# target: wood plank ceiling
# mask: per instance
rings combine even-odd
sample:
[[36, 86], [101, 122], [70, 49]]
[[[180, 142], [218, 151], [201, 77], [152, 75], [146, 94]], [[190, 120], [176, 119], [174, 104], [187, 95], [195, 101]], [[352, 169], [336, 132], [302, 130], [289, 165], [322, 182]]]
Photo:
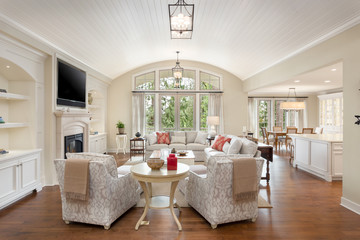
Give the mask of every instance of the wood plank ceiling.
[[195, 4], [194, 34], [192, 40], [170, 40], [167, 4], [176, 2], [176, 0], [15, 0], [0, 0], [0, 20], [11, 24], [47, 42], [110, 78], [114, 78], [137, 67], [157, 61], [176, 59], [176, 50], [180, 51], [180, 62], [185, 59], [208, 63], [227, 70], [243, 80], [272, 65], [300, 51], [340, 32], [360, 22], [360, 0], [273, 0], [269, 1], [259, 0], [190, 0], [186, 2]]

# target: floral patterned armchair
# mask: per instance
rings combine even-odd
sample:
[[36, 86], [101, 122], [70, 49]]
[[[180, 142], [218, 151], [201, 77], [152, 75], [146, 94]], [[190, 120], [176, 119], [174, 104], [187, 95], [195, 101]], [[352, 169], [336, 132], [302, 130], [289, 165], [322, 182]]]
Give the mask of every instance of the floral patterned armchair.
[[[197, 171], [199, 174], [191, 170], [188, 178], [180, 181], [179, 186], [180, 190], [185, 193], [185, 197], [189, 205], [193, 207], [197, 211], [210, 223], [212, 228], [216, 228], [218, 224], [244, 220], [250, 220], [255, 221], [258, 215], [258, 199], [252, 200], [243, 200], [236, 202], [233, 200], [232, 191], [232, 178], [233, 164], [230, 158], [242, 158], [238, 155], [229, 155], [225, 156], [219, 156], [209, 157], [206, 175], [203, 170]], [[261, 179], [262, 167], [264, 162], [264, 158], [255, 158], [257, 167], [257, 180], [259, 185]]]
[[62, 216], [64, 221], [68, 224], [72, 221], [91, 224], [102, 225], [105, 229], [109, 229], [112, 223], [120, 216], [137, 203], [140, 197], [140, 191], [139, 184], [131, 176], [130, 172], [118, 171], [123, 173], [118, 173], [115, 160], [113, 156], [93, 153], [67, 153], [67, 158], [90, 159], [89, 168], [90, 181], [89, 184], [89, 197], [87, 201], [67, 199], [64, 192], [64, 181], [65, 159], [57, 159], [54, 161], [60, 188], [62, 204]]

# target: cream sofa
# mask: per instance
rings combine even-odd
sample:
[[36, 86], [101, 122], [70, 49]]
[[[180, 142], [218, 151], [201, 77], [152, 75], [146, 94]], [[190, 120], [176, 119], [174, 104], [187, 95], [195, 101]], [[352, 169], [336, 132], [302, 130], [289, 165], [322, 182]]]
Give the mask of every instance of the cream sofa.
[[[261, 152], [258, 150], [258, 146], [256, 143], [245, 138], [238, 137], [233, 135], [223, 135], [231, 139], [230, 143], [226, 143], [223, 147], [223, 151], [219, 151], [214, 149], [210, 146], [204, 149], [204, 150], [206, 158], [205, 164], [206, 163], [210, 157], [221, 156], [233, 155], [237, 155], [245, 157], [253, 157], [257, 158], [261, 156]], [[216, 137], [213, 143], [215, 142], [217, 137]]]
[[57, 159], [54, 161], [60, 188], [62, 205], [62, 219], [68, 224], [72, 221], [77, 222], [101, 225], [106, 229], [109, 229], [112, 223], [124, 213], [138, 202], [140, 198], [141, 189], [137, 181], [132, 178], [129, 170], [126, 166], [117, 168], [115, 160], [113, 156], [94, 153], [67, 153], [67, 158], [90, 159], [89, 167], [90, 173], [89, 197], [87, 201], [72, 200], [65, 197], [64, 188], [64, 183], [65, 159]]
[[158, 144], [156, 134], [155, 132], [144, 136], [146, 140], [146, 149], [145, 158], [148, 159], [154, 150], [159, 150], [165, 148], [170, 148], [170, 149], [174, 148], [177, 150], [192, 150], [195, 156], [195, 161], [202, 162], [206, 160], [206, 156], [204, 150], [205, 148], [209, 147], [207, 139], [208, 133], [195, 131], [185, 131], [173, 132], [169, 131], [171, 144]]
[[[218, 224], [244, 220], [250, 220], [254, 222], [258, 215], [258, 199], [247, 200], [235, 201], [233, 200], [232, 191], [232, 181], [233, 163], [231, 159], [244, 157], [236, 153], [236, 155], [218, 156], [213, 156], [209, 158], [207, 167], [196, 165], [190, 167], [189, 177], [179, 182], [179, 190], [185, 194], [185, 198], [189, 205], [197, 211], [210, 223], [212, 228], [216, 228]], [[258, 191], [261, 176], [264, 159], [260, 157], [261, 158], [255, 158], [257, 167], [257, 179]]]

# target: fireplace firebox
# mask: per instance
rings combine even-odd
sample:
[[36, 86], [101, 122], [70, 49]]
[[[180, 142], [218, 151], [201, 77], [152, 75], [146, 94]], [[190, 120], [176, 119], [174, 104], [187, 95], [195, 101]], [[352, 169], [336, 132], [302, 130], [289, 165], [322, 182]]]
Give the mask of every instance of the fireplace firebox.
[[64, 143], [64, 153], [66, 159], [66, 154], [67, 152], [74, 153], [79, 152], [83, 152], [83, 133], [79, 134], [78, 134], [66, 136], [64, 138], [65, 145]]

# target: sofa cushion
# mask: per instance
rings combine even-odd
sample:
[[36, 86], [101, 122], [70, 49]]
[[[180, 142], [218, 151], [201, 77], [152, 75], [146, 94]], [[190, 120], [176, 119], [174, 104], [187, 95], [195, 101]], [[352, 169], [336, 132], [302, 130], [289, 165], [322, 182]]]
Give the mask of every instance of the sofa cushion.
[[159, 150], [165, 148], [169, 148], [169, 145], [165, 144], [156, 144], [148, 146], [147, 146], [146, 150], [149, 151], [155, 150]]
[[226, 154], [224, 152], [220, 151], [218, 151], [210, 147], [208, 147], [204, 149], [205, 154], [207, 159], [208, 159], [212, 156], [225, 156]]
[[194, 143], [204, 144], [205, 146], [207, 139], [208, 133], [204, 132], [197, 132], [197, 135], [195, 140]]
[[186, 136], [186, 139], [187, 143], [194, 143], [197, 136], [197, 133], [199, 132], [195, 131], [189, 131], [185, 132]]
[[198, 151], [202, 151], [209, 146], [206, 145], [197, 143], [189, 143], [186, 145], [186, 149], [189, 150]]
[[154, 133], [148, 134], [147, 133], [144, 137], [147, 139], [147, 143], [150, 145], [156, 144], [157, 142], [157, 136], [155, 132]]
[[171, 137], [171, 144], [178, 143], [182, 144], [186, 144], [186, 141], [185, 136], [175, 136]]
[[164, 132], [162, 133], [160, 132], [156, 132], [157, 138], [157, 143], [160, 144], [170, 144], [170, 137], [168, 132]]
[[175, 151], [182, 150], [186, 150], [186, 146], [185, 144], [175, 143], [176, 144], [171, 144], [167, 147], [171, 149], [174, 148], [177, 150]]
[[242, 144], [241, 151], [240, 149], [240, 154], [251, 154], [251, 156], [254, 156], [256, 154], [258, 146], [256, 143], [245, 138], [241, 138]]
[[227, 138], [223, 136], [219, 135], [215, 142], [212, 146], [212, 148], [216, 150], [221, 151], [223, 150], [223, 147], [226, 142], [230, 142], [232, 140], [229, 138]]
[[236, 154], [240, 153], [240, 150], [242, 146], [242, 142], [236, 138], [232, 138], [231, 143], [230, 141], [230, 145], [228, 149], [227, 154]]
[[225, 142], [225, 145], [224, 143], [222, 151], [227, 154], [230, 147], [230, 143], [229, 142]]

